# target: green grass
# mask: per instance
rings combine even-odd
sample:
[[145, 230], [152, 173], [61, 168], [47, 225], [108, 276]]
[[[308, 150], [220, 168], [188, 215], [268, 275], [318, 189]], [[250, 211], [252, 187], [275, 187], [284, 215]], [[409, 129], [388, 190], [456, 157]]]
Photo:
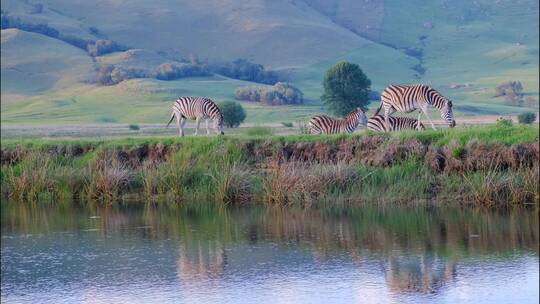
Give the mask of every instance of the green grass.
[[[1, 165], [2, 187], [12, 199], [27, 201], [51, 200], [68, 201], [74, 197], [110, 204], [131, 193], [139, 193], [149, 201], [161, 200], [179, 202], [198, 200], [227, 204], [241, 202], [262, 201], [272, 204], [305, 207], [333, 202], [346, 205], [350, 202], [361, 203], [415, 202], [433, 200], [435, 187], [440, 199], [445, 202], [455, 191], [467, 204], [476, 201], [486, 205], [495, 205], [507, 203], [518, 204], [538, 200], [535, 171], [539, 160], [533, 160], [533, 165], [511, 164], [507, 170], [497, 165], [480, 167], [475, 171], [437, 172], [427, 154], [422, 157], [400, 155], [399, 144], [415, 138], [425, 145], [438, 146], [449, 149], [454, 161], [477, 163], [487, 156], [467, 146], [474, 140], [489, 150], [489, 144], [511, 145], [538, 142], [538, 126], [508, 125], [495, 125], [486, 127], [405, 133], [316, 136], [303, 135], [281, 136], [269, 136], [267, 128], [255, 127], [251, 133], [236, 136], [145, 138], [129, 138], [110, 140], [2, 140], [2, 148], [7, 160]], [[335, 149], [340, 145], [357, 144], [357, 154], [345, 154], [352, 157], [348, 162], [340, 161], [334, 164], [325, 155], [326, 148]], [[316, 162], [281, 158], [292, 149], [297, 153], [317, 153]], [[382, 136], [388, 139], [379, 148], [370, 143], [370, 136]], [[505, 148], [498, 163], [513, 158], [510, 148]], [[8, 157], [13, 151], [23, 158], [11, 166]], [[386, 153], [395, 159], [380, 162], [378, 155]], [[500, 189], [495, 197], [490, 189]], [[307, 146], [310, 142], [318, 145]]]
[[308, 134], [286, 135], [272, 135], [272, 129], [264, 127], [253, 127], [232, 135], [218, 136], [188, 136], [181, 138], [177, 136], [161, 137], [129, 138], [99, 139], [94, 138], [76, 139], [48, 139], [30, 138], [24, 139], [14, 138], [2, 139], [2, 148], [9, 149], [19, 146], [33, 148], [61, 146], [98, 146], [107, 148], [126, 147], [147, 144], [155, 144], [174, 145], [179, 144], [200, 147], [212, 148], [215, 144], [229, 143], [236, 144], [241, 141], [250, 140], [268, 139], [279, 142], [337, 142], [349, 138], [359, 138], [376, 135], [391, 139], [417, 139], [423, 143], [441, 146], [454, 141], [462, 143], [475, 139], [488, 143], [499, 143], [507, 145], [522, 143], [533, 143], [539, 141], [539, 125], [524, 125], [516, 124], [509, 126], [500, 126], [494, 125], [461, 127], [433, 130], [429, 129], [421, 132], [411, 131], [388, 133], [376, 133], [369, 131], [359, 131], [351, 135], [342, 134], [328, 135], [312, 135]]

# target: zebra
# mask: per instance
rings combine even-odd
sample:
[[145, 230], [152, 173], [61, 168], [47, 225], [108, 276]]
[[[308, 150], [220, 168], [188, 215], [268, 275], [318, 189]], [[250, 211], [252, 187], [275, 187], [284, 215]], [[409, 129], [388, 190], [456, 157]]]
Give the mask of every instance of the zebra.
[[324, 115], [318, 115], [314, 117], [308, 123], [310, 134], [319, 134], [323, 133], [327, 134], [344, 133], [351, 133], [357, 128], [359, 124], [366, 125], [367, 123], [367, 118], [364, 112], [361, 108], [357, 108], [349, 113], [345, 118], [341, 119], [337, 119]]
[[216, 131], [216, 133], [224, 134], [223, 129], [223, 116], [221, 111], [219, 108], [211, 99], [202, 97], [180, 97], [174, 102], [172, 109], [172, 114], [167, 126], [168, 127], [175, 117], [178, 127], [180, 136], [184, 136], [184, 130], [183, 130], [185, 123], [188, 119], [192, 120], [196, 120], [196, 128], [195, 135], [197, 135], [201, 119], [206, 120], [206, 125], [207, 135], [210, 135], [209, 119], [213, 119], [213, 127]]
[[380, 132], [396, 131], [409, 130], [425, 130], [424, 125], [419, 121], [417, 119], [404, 117], [388, 117], [389, 121], [390, 128], [387, 127], [384, 116], [380, 115], [376, 115], [368, 119], [367, 126], [368, 129], [373, 131]]
[[426, 85], [420, 84], [415, 85], [391, 85], [386, 88], [381, 95], [381, 103], [374, 115], [377, 115], [384, 106], [384, 114], [386, 123], [389, 124], [388, 117], [397, 111], [402, 112], [411, 112], [417, 109], [421, 109], [418, 118], [419, 122], [422, 112], [427, 117], [433, 129], [436, 129], [432, 121], [428, 111], [428, 106], [432, 106], [439, 109], [441, 116], [448, 124], [451, 128], [455, 127], [456, 123], [454, 119], [452, 108], [452, 102], [434, 89]]

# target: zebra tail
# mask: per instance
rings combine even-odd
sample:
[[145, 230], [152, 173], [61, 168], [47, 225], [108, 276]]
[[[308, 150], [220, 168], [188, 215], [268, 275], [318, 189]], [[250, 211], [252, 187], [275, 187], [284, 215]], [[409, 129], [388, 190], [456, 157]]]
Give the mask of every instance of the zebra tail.
[[382, 108], [383, 104], [382, 99], [381, 102], [379, 106], [373, 116], [377, 116]]
[[173, 120], [175, 116], [174, 112], [173, 112], [171, 117], [169, 121], [170, 122], [168, 122], [166, 127], [168, 128], [170, 124]]

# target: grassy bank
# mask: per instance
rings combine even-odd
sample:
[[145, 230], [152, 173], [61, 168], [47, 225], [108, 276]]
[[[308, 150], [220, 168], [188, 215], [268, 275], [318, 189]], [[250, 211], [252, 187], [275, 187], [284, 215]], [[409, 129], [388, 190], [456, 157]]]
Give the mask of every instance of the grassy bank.
[[272, 136], [259, 132], [248, 133], [233, 137], [203, 137], [102, 140], [2, 140], [1, 171], [3, 195], [19, 201], [95, 201], [106, 204], [136, 198], [154, 202], [170, 201], [177, 202], [210, 201], [222, 204], [262, 202], [273, 205], [302, 206], [337, 205], [347, 206], [369, 203], [405, 203], [434, 202], [456, 204], [500, 205], [538, 203], [538, 126], [520, 126], [497, 125], [481, 127], [387, 134], [362, 133], [352, 136], [309, 136], [305, 135], [283, 136]]

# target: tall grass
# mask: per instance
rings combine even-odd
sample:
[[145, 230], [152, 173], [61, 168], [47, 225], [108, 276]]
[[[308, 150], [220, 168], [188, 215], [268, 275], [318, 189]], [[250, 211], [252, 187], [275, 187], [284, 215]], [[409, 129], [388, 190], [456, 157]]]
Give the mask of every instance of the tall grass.
[[22, 201], [36, 202], [41, 198], [48, 196], [54, 195], [54, 183], [49, 176], [49, 172], [52, 168], [52, 163], [50, 158], [38, 152], [28, 153], [26, 158], [16, 167], [11, 167], [7, 169], [6, 184], [10, 198], [15, 200]]
[[[500, 126], [481, 130], [414, 132], [416, 138], [436, 144], [457, 137], [444, 147], [447, 167], [440, 173], [427, 159], [402, 157], [402, 160], [377, 164], [365, 161], [376, 154], [349, 154], [347, 160], [328, 156], [328, 150], [338, 149], [342, 143], [347, 147], [369, 150], [362, 142], [345, 135], [329, 136], [312, 136], [302, 135], [272, 138], [262, 141], [258, 134], [254, 140], [223, 137], [202, 138], [130, 139], [103, 142], [45, 143], [36, 142], [16, 148], [24, 151], [11, 160], [3, 154], [1, 172], [3, 193], [16, 200], [26, 201], [83, 199], [108, 204], [125, 199], [128, 194], [138, 194], [150, 202], [161, 200], [178, 202], [197, 201], [214, 202], [221, 205], [259, 201], [274, 205], [307, 207], [320, 204], [335, 205], [373, 203], [406, 203], [422, 201], [438, 201], [468, 203], [490, 206], [539, 202], [537, 149], [532, 145], [509, 148], [498, 144], [500, 166], [489, 166], [489, 157], [484, 157], [491, 146], [484, 144], [480, 147], [470, 143], [484, 143], [483, 139], [475, 139], [462, 143], [462, 139], [487, 132], [491, 141], [497, 129], [518, 136], [522, 142], [529, 142], [531, 134], [515, 130], [513, 126]], [[413, 133], [376, 135], [409, 138]], [[400, 141], [395, 139], [383, 142], [383, 149], [392, 148], [392, 143]], [[316, 145], [294, 145], [295, 141], [303, 143], [318, 141]], [[285, 152], [295, 156], [288, 162], [284, 156]], [[320, 158], [312, 149], [322, 150]], [[515, 164], [520, 157], [524, 158], [523, 164]], [[459, 166], [451, 167], [449, 162], [458, 162]], [[388, 153], [389, 157], [393, 157], [401, 153]]]
[[126, 166], [116, 159], [106, 159], [103, 155], [89, 164], [88, 174], [85, 183], [84, 191], [88, 199], [101, 202], [105, 204], [110, 204], [118, 200], [123, 189], [128, 183], [131, 173]]

